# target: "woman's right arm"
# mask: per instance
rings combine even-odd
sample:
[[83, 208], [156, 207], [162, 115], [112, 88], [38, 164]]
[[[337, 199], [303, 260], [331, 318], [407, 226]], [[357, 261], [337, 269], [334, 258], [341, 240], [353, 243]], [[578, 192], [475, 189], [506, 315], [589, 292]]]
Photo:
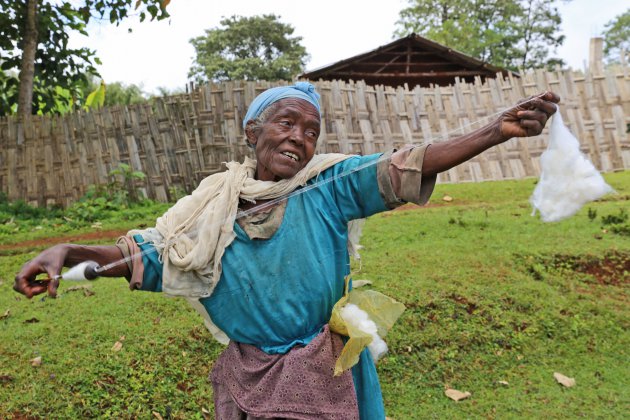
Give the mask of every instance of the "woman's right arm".
[[[60, 244], [47, 249], [25, 264], [15, 278], [14, 290], [29, 298], [47, 291], [50, 296], [55, 297], [59, 283], [59, 277], [63, 267], [72, 267], [84, 261], [93, 261], [102, 266], [122, 259], [123, 255], [117, 246], [89, 246], [70, 244]], [[98, 275], [107, 277], [130, 277], [130, 272], [127, 264], [118, 264]], [[51, 280], [43, 281], [37, 281], [36, 276], [46, 273]]]

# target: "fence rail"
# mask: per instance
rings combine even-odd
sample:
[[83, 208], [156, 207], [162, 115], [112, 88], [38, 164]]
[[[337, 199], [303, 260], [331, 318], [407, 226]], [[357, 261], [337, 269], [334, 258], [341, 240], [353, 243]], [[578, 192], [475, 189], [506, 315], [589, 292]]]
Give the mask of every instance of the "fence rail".
[[[82, 196], [90, 184], [106, 184], [110, 179], [109, 173], [122, 162], [148, 175], [143, 186], [148, 197], [163, 201], [172, 200], [174, 190], [190, 192], [205, 176], [223, 170], [222, 162], [241, 159], [252, 152], [245, 144], [241, 124], [248, 105], [257, 94], [278, 83], [262, 82], [229, 82], [198, 87], [190, 94], [162, 98], [154, 102], [124, 107], [112, 107], [90, 112], [80, 112], [63, 116], [36, 116], [22, 124], [14, 117], [0, 118], [0, 189], [12, 200], [20, 199], [43, 206], [53, 204], [68, 205]], [[316, 83], [322, 101], [322, 130], [317, 151], [367, 154], [383, 151], [406, 144], [441, 141], [479, 127], [522, 98], [549, 89], [562, 96], [561, 111], [565, 121], [580, 140], [582, 149], [598, 169], [605, 172], [630, 168], [630, 69], [625, 67], [597, 75], [560, 71], [553, 72], [537, 71], [525, 74], [522, 78], [504, 77], [440, 87], [407, 89], [365, 85], [361, 82], [352, 83], [320, 81]], [[510, 140], [439, 176], [439, 182], [459, 182], [537, 177], [540, 173], [539, 157], [546, 147], [548, 137], [544, 134], [535, 138]]]

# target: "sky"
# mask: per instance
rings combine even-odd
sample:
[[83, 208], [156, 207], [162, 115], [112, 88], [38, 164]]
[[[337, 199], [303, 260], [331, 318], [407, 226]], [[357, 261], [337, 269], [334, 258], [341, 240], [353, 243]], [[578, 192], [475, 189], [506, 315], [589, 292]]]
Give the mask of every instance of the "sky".
[[[294, 36], [302, 36], [302, 44], [310, 55], [306, 68], [312, 70], [369, 51], [393, 41], [399, 11], [409, 3], [405, 0], [317, 0], [309, 3], [292, 0], [237, 0], [223, 1], [201, 0], [172, 0], [168, 7], [171, 18], [163, 21], [139, 23], [135, 18], [128, 19], [117, 27], [109, 24], [90, 24], [88, 37], [73, 34], [71, 42], [72, 46], [84, 46], [95, 50], [102, 63], [98, 68], [105, 83], [119, 82], [140, 85], [146, 93], [155, 93], [160, 86], [171, 91], [184, 88], [188, 80], [187, 75], [194, 56], [194, 49], [190, 43], [190, 39], [204, 34], [205, 29], [217, 28], [222, 17], [273, 14], [280, 16], [280, 20], [295, 27]], [[556, 53], [573, 69], [583, 69], [588, 59], [590, 37], [601, 35], [605, 24], [629, 8], [626, 0], [574, 0], [568, 3], [560, 2], [559, 7], [562, 17], [561, 31], [566, 37], [564, 44]]]

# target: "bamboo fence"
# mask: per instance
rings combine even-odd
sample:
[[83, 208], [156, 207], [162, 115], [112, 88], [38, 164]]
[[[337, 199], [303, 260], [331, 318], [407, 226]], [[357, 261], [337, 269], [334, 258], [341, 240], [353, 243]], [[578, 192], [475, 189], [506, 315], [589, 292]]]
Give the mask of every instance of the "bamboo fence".
[[[258, 93], [279, 83], [261, 82], [229, 82], [198, 87], [190, 94], [162, 98], [153, 102], [126, 107], [113, 107], [61, 116], [36, 116], [22, 124], [14, 117], [0, 118], [0, 189], [11, 200], [19, 199], [42, 206], [51, 204], [68, 205], [82, 196], [90, 185], [103, 185], [111, 181], [110, 171], [125, 163], [148, 176], [141, 189], [147, 197], [162, 201], [173, 200], [176, 193], [192, 191], [204, 177], [224, 169], [223, 162], [241, 159], [252, 152], [245, 144], [241, 125], [248, 105]], [[581, 74], [570, 71], [537, 71], [528, 73], [519, 78], [498, 76], [485, 82], [463, 83], [459, 81], [448, 87], [415, 88], [368, 86], [361, 82], [316, 82], [322, 105], [322, 129], [317, 151], [362, 154], [381, 152], [407, 144], [434, 143], [480, 127], [523, 98], [547, 90], [557, 92], [562, 98], [561, 110], [565, 122], [580, 141], [582, 150], [601, 172], [630, 169], [630, 69], [624, 66], [599, 75]], [[489, 150], [468, 162], [441, 174], [438, 181], [449, 183], [536, 177], [540, 175], [539, 157], [546, 147], [548, 135], [544, 134], [530, 139], [513, 139]]]

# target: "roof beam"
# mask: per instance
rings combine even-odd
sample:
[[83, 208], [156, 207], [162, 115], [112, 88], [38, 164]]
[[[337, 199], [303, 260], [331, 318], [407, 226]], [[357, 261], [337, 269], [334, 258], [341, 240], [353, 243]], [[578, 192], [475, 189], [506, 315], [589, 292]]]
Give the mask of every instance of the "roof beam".
[[371, 72], [340, 71], [338, 71], [327, 73], [327, 76], [331, 77], [364, 78], [378, 78], [382, 77], [389, 78], [418, 77], [454, 77], [484, 75], [495, 75], [492, 72], [485, 70], [477, 70], [447, 71], [429, 72], [417, 72], [405, 73], [401, 72], [381, 73], [376, 74]]
[[[379, 73], [390, 65], [395, 64], [393, 63], [398, 57], [399, 56], [394, 56], [390, 61], [386, 63], [382, 63], [382, 65], [379, 69], [375, 70], [375, 73]], [[358, 62], [362, 64], [366, 64], [368, 63], [362, 62]]]
[[357, 63], [346, 64], [346, 67], [351, 65], [370, 66], [394, 66], [399, 67], [403, 66], [418, 67], [447, 66], [462, 66], [461, 63], [442, 61], [420, 62], [413, 62], [409, 63], [405, 62], [393, 62], [362, 61], [355, 62]]
[[[412, 51], [408, 53], [411, 56], [423, 56], [432, 55], [441, 56], [441, 52], [437, 51]], [[407, 52], [405, 51], [400, 51], [390, 50], [388, 51], [377, 51], [371, 56], [376, 55], [392, 55], [401, 56]]]

